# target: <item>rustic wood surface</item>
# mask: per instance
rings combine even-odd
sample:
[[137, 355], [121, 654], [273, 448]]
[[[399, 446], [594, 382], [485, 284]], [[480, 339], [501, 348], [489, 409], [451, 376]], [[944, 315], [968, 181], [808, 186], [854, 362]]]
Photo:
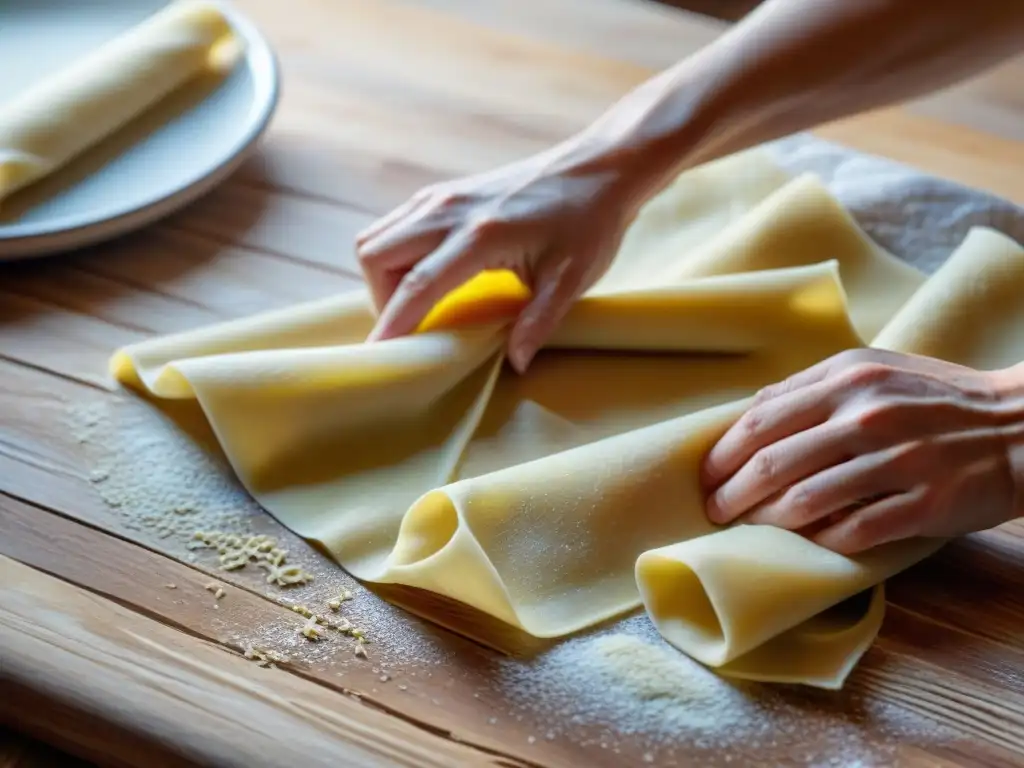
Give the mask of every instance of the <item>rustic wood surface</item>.
[[[95, 473], [104, 460], [103, 431], [83, 437], [72, 422], [84, 413], [133, 425], [151, 411], [114, 390], [105, 369], [110, 351], [129, 341], [323, 296], [358, 284], [352, 234], [424, 183], [485, 168], [543, 147], [576, 129], [651, 72], [711, 40], [723, 27], [717, 21], [631, 0], [558, 0], [553, 2], [236, 0], [268, 34], [280, 54], [285, 80], [282, 107], [261, 150], [221, 188], [172, 219], [123, 240], [75, 254], [0, 269], [0, 720], [90, 760], [117, 765], [268, 764], [619, 766], [645, 764], [648, 748], [626, 736], [603, 746], [585, 724], [546, 740], [543, 718], [510, 717], [505, 695], [490, 684], [507, 659], [485, 646], [520, 652], [523, 641], [461, 615], [451, 620], [478, 643], [388, 607], [264, 515], [247, 511], [248, 529], [277, 537], [318, 578], [293, 598], [312, 605], [351, 588], [354, 616], [381, 632], [362, 661], [347, 643], [308, 643], [296, 634], [302, 622], [252, 570], [220, 572], [212, 555], [189, 550], [182, 538], [134, 523], [129, 509], [104, 501]], [[655, 754], [658, 765], [852, 763], [918, 765], [1024, 765], [1024, 526], [1013, 524], [962, 541], [891, 582], [887, 624], [841, 696], [779, 693], [782, 714], [796, 724], [753, 746], [707, 751], [684, 739]], [[925, 101], [824, 127], [820, 135], [1024, 202], [1024, 122], [1013, 96], [1022, 68], [1015, 62], [972, 83]], [[0, 767], [49, 765], [63, 759], [39, 742], [6, 740], [0, 730]], [[885, 703], [890, 718], [932, 724], [909, 735], [855, 715], [871, 702]], [[289, 660], [267, 670], [240, 656], [245, 646], [287, 644]], [[856, 731], [856, 748], [836, 758], [826, 734], [837, 719]], [[399, 637], [415, 637], [425, 659], [387, 655]], [[211, 440], [194, 412], [171, 414], [201, 442]], [[425, 596], [394, 595], [411, 606]]]

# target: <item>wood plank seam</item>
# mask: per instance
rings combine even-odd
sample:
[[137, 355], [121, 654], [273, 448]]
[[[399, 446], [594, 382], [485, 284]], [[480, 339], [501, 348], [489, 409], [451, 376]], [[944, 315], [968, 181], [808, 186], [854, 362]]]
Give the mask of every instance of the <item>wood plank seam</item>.
[[[104, 387], [98, 383], [84, 378], [80, 378], [63, 372], [53, 370], [22, 359], [11, 357], [0, 350], [0, 359], [4, 364], [8, 364], [36, 372], [40, 374], [53, 377], [80, 386], [88, 387], [90, 389], [108, 394], [114, 391], [113, 385], [109, 387]], [[0, 290], [0, 302], [4, 293]]]
[[381, 211], [368, 208], [353, 200], [321, 194], [279, 182], [272, 183], [244, 176], [244, 169], [232, 180], [234, 184], [263, 192], [279, 194], [283, 193], [303, 200], [342, 207], [366, 215], [377, 217], [381, 216]]
[[[889, 692], [911, 711], [928, 714], [930, 716], [945, 715], [942, 720], [947, 723], [951, 718], [962, 731], [988, 740], [992, 743], [1009, 748], [1015, 742], [997, 728], [979, 727], [976, 720], [967, 716], [959, 709], [951, 716], [949, 707], [938, 704], [920, 702], [920, 690], [905, 691], [884, 674], [869, 678], [875, 681], [875, 685]], [[190, 564], [180, 562], [142, 544], [123, 540], [126, 545], [147, 551], [175, 566], [184, 567], [207, 576], [208, 571]], [[69, 519], [59, 512], [53, 510], [52, 514], [73, 524], [77, 524], [94, 531], [100, 537], [120, 539], [117, 535], [95, 526]], [[241, 589], [256, 597], [261, 598], [276, 609], [280, 607], [271, 599], [242, 585], [223, 583], [214, 575], [215, 580], [234, 589]], [[877, 689], [863, 685], [865, 681], [855, 679], [852, 689], [859, 689], [868, 694], [877, 694]], [[288, 671], [318, 683], [317, 677], [305, 674], [300, 668], [289, 667]], [[354, 690], [331, 683], [324, 683], [325, 687], [353, 695]], [[914, 662], [935, 671], [931, 674], [941, 672], [941, 668], [915, 658]], [[212, 640], [203, 635], [198, 635], [208, 641], [218, 643], [229, 649], [238, 647], [229, 642]], [[42, 505], [27, 502], [27, 505], [45, 512], [49, 511]], [[886, 654], [905, 657], [900, 651], [887, 650]], [[90, 587], [83, 587], [107, 596], [111, 593], [96, 590]], [[364, 698], [363, 700], [375, 705], [380, 703]], [[382, 705], [381, 709], [390, 712], [392, 708]], [[133, 603], [128, 605], [134, 610], [138, 610]], [[168, 622], [173, 626], [178, 627], [177, 622]], [[915, 674], [915, 679], [922, 676]], [[163, 616], [158, 620], [165, 621]], [[52, 573], [49, 569], [41, 569]]]
[[[351, 279], [364, 280], [363, 276], [356, 272], [348, 270], [341, 266], [336, 268], [327, 266], [317, 262], [299, 258], [263, 245], [247, 244], [246, 249], [291, 263], [310, 268], [332, 276], [340, 275]], [[158, 226], [162, 230], [179, 233], [189, 237], [195, 237], [222, 246], [230, 247], [235, 245], [231, 238], [200, 227], [181, 224], [164, 223]], [[132, 286], [148, 290], [141, 286]]]
[[[132, 288], [144, 292], [170, 299], [179, 303], [199, 309], [208, 310], [206, 306], [186, 296], [172, 294], [149, 285], [129, 279], [123, 274], [112, 274], [95, 268], [87, 264], [79, 264], [77, 270], [94, 277], [106, 279], [122, 287]], [[104, 322], [123, 328], [134, 329], [119, 321], [104, 320]], [[186, 232], [189, 236], [196, 237], [195, 234]], [[60, 307], [71, 312], [76, 310]], [[144, 333], [151, 334], [151, 331], [143, 330]]]
[[[280, 670], [333, 692], [348, 696], [370, 708], [398, 718], [433, 735], [470, 747], [490, 756], [514, 761], [502, 765], [544, 768], [542, 764], [529, 761], [466, 739], [456, 737], [452, 731], [421, 721], [349, 687], [305, 673], [300, 667], [286, 662], [277, 665]], [[217, 572], [211, 571], [195, 563], [184, 562], [171, 557], [156, 549], [85, 521], [70, 517], [60, 511], [4, 491], [0, 491], [0, 500], [7, 498], [88, 529], [102, 537], [114, 539], [123, 545], [141, 549], [161, 559], [196, 572], [218, 586], [247, 592], [290, 617], [292, 612], [273, 599], [247, 585], [224, 581]], [[167, 627], [181, 632], [233, 656], [241, 656], [243, 647], [233, 642], [209, 637], [146, 606], [126, 601], [116, 594], [72, 581], [59, 572], [36, 564], [29, 566], [77, 589], [82, 589]]]
[[[219, 725], [204, 722], [200, 736], [212, 739], [222, 756], [228, 744], [222, 728], [243, 729], [280, 753], [306, 753], [299, 762], [326, 765], [333, 760], [318, 750], [331, 743], [323, 740], [347, 731], [358, 737], [363, 747], [375, 741], [373, 724], [384, 725], [376, 712], [359, 701], [322, 686], [313, 686], [289, 674], [270, 685], [276, 670], [258, 670], [242, 659], [213, 660], [224, 650], [205, 640], [198, 641], [173, 629], [151, 622], [106, 600], [0, 556], [0, 570], [15, 580], [4, 585], [23, 597], [0, 607], [0, 629], [13, 645], [8, 676], [16, 686], [23, 677], [39, 673], [51, 688], [60, 689], [66, 702], [68, 690], [78, 688], [74, 676], [61, 673], [63, 667], [57, 659], [40, 667], [31, 661], [51, 645], [63, 656], [76, 647], [85, 653], [68, 668], [85, 663], [98, 664], [104, 673], [94, 681], [109, 688], [123, 679], [133, 685], [135, 703], [140, 705], [139, 688], [146, 685], [157, 696], [146, 695], [146, 724], [156, 729], [155, 736], [187, 749], [191, 735], [179, 742], [184, 729], [200, 725], [194, 717], [177, 721], [173, 712], [204, 711], [223, 702], [210, 696], [214, 691], [230, 692], [235, 704], [246, 703], [246, 711], [226, 711]], [[24, 616], [26, 600], [37, 605], [40, 594], [63, 597], [62, 605], [76, 616], [106, 614], [113, 620], [102, 624], [111, 635], [99, 637], [88, 626], [70, 636], [58, 628], [60, 621], [52, 610], [39, 613], [40, 625]], [[414, 743], [401, 739], [379, 742], [378, 756], [400, 759], [405, 766], [412, 754], [430, 747], [437, 750], [441, 742]], [[472, 764], [495, 764], [489, 757], [463, 741], [443, 740], [450, 760], [457, 754]], [[408, 737], [423, 730], [403, 721], [390, 724], [391, 731]], [[248, 738], [244, 744], [234, 740], [234, 746], [250, 747], [246, 764], [267, 764], [254, 757]], [[92, 704], [109, 711], [109, 699], [85, 700], [76, 697], [79, 704]], [[305, 718], [300, 738], [279, 726], [297, 727], [299, 713]], [[136, 711], [119, 711], [119, 718], [131, 720], [137, 716]], [[342, 739], [332, 743], [335, 761], [338, 749], [348, 742]], [[129, 654], [115, 652], [127, 641]], [[200, 693], [201, 700], [184, 695], [185, 691]], [[317, 734], [319, 743], [306, 742], [304, 738]], [[144, 662], [139, 651], [155, 654]], [[94, 646], [88, 642], [92, 637], [105, 642]], [[8, 708], [7, 717], [17, 717], [19, 713]], [[439, 738], [423, 731], [425, 740]], [[511, 765], [530, 766], [516, 759]], [[432, 762], [445, 764], [440, 755]], [[240, 764], [236, 759], [224, 764]], [[68, 600], [74, 595], [75, 607]], [[360, 710], [374, 715], [359, 715]]]
[[[966, 696], [956, 697], [956, 688], [921, 681], [916, 690], [910, 691], [896, 685], [869, 667], [862, 675], [870, 680], [893, 700], [943, 720], [952, 720], [962, 731], [981, 738], [1017, 754], [1024, 750], [1024, 739], [1021, 735], [1021, 729], [1024, 725], [1024, 717], [1013, 718], [1010, 729], [993, 727], [988, 720], [994, 715], [1001, 719], [1007, 715], [1006, 709], [998, 713], [990, 711], [978, 712], [978, 702]], [[949, 671], [915, 658], [916, 663], [932, 668], [933, 679], [942, 679], [942, 673]], [[949, 707], [949, 698], [962, 707]], [[935, 694], [937, 690], [939, 695], [925, 696], [921, 694]], [[856, 687], [864, 683], [854, 683]]]
[[914, 618], [977, 640], [981, 640], [998, 646], [1009, 651], [1020, 652], [1020, 645], [1013, 645], [1004, 638], [993, 635], [981, 633], [971, 626], [957, 626], [917, 610], [886, 600], [887, 610], [893, 608], [914, 617]]

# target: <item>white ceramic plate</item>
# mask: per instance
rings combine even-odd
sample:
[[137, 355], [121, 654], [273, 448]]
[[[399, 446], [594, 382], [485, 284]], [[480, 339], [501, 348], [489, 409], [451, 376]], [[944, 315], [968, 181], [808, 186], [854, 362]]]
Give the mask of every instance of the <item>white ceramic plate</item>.
[[[224, 5], [236, 30], [246, 41], [246, 54], [227, 78], [190, 84], [58, 172], [5, 200], [0, 208], [0, 261], [52, 254], [109, 239], [154, 222], [200, 197], [233, 172], [264, 132], [277, 105], [279, 72], [272, 50], [259, 31], [230, 5]], [[145, 19], [167, 4], [168, 0], [0, 0], [0, 102], [41, 78], [74, 62], [78, 57]]]

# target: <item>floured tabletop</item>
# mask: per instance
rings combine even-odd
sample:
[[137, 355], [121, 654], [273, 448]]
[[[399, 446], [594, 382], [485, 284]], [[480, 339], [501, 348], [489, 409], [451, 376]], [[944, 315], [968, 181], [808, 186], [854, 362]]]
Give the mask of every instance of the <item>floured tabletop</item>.
[[[889, 607], [881, 635], [840, 694], [777, 686], [735, 689], [695, 664], [680, 661], [640, 614], [557, 643], [540, 642], [447, 607], [464, 637], [413, 615], [434, 598], [426, 593], [369, 591], [262, 511], [232, 479], [204, 421], [172, 420], [112, 383], [106, 365], [114, 349], [147, 338], [335, 294], [360, 285], [352, 244], [354, 233], [425, 183], [480, 170], [543, 148], [576, 129], [653, 71], [712, 39], [721, 28], [713, 21], [625, 0], [477, 4], [460, 0], [236, 1], [278, 50], [284, 82], [280, 109], [260, 150], [217, 190], [172, 218], [121, 240], [57, 258], [4, 266], [0, 273], [0, 721], [92, 761], [120, 765], [624, 765], [1009, 765], [1022, 763], [1024, 527], [1014, 524], [958, 542], [888, 583]], [[997, 136], [937, 119], [941, 100], [827, 126], [823, 137], [1024, 203], [1023, 146], [996, 121]], [[311, 611], [347, 628], [315, 641], [302, 632]], [[963, 105], [970, 96], [958, 90], [949, 103]]]

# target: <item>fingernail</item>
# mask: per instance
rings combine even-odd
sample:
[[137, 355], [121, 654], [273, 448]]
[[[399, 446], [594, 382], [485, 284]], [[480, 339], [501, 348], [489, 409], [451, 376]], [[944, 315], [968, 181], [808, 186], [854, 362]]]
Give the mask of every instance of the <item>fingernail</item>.
[[706, 459], [701, 464], [699, 470], [699, 480], [703, 488], [709, 492], [715, 489], [718, 484], [716, 475], [713, 468]]
[[521, 375], [526, 372], [532, 360], [533, 355], [532, 350], [523, 345], [510, 348], [508, 355], [509, 361], [515, 371]]
[[720, 504], [718, 494], [713, 492], [708, 498], [706, 502], [706, 514], [710, 522], [717, 524], [722, 524], [726, 522], [726, 516]]
[[385, 334], [386, 326], [385, 326], [378, 322], [370, 332], [364, 341], [367, 343], [372, 343], [384, 340], [389, 337]]

